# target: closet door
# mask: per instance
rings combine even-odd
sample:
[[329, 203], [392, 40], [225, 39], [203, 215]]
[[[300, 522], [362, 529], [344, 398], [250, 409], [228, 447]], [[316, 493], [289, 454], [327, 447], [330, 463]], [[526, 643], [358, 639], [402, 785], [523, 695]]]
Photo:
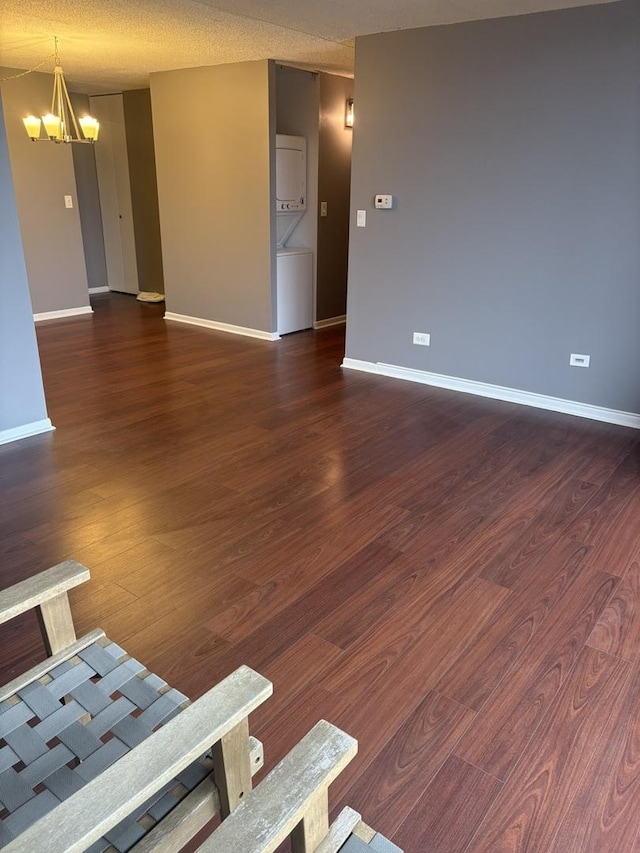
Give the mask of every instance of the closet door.
[[135, 294], [139, 293], [135, 244], [123, 104], [122, 94], [90, 97], [91, 112], [100, 122], [99, 140], [94, 147], [96, 160], [109, 290]]

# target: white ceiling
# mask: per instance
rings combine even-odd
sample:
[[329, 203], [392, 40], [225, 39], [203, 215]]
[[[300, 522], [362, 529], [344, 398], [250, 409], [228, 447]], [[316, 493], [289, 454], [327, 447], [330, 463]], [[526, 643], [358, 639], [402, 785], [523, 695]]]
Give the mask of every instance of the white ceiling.
[[[31, 69], [52, 54], [54, 34], [58, 36], [61, 58], [67, 80], [77, 89], [88, 92], [113, 91], [147, 86], [149, 71], [154, 71], [271, 58], [289, 64], [349, 75], [353, 73], [354, 37], [358, 35], [610, 2], [617, 0], [92, 0], [0, 0], [0, 66]], [[51, 71], [49, 59], [40, 70]]]

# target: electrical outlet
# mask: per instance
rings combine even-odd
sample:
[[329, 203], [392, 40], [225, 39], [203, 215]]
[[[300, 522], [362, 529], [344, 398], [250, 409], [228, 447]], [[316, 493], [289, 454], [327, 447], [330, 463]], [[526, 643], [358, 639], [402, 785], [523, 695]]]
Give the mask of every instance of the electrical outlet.
[[430, 333], [413, 332], [413, 344], [417, 345], [426, 346], [430, 346]]
[[590, 366], [590, 355], [580, 354], [570, 353], [570, 366], [573, 366], [587, 368]]
[[320, 216], [323, 217], [327, 217], [328, 213], [328, 204], [325, 200], [320, 203]]

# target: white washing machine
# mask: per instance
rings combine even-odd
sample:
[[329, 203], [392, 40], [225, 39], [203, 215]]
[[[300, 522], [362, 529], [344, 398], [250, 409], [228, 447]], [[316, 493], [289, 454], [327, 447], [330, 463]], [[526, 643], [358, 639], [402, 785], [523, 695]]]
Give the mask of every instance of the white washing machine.
[[281, 335], [313, 327], [313, 252], [305, 248], [278, 248], [277, 253], [277, 332]]

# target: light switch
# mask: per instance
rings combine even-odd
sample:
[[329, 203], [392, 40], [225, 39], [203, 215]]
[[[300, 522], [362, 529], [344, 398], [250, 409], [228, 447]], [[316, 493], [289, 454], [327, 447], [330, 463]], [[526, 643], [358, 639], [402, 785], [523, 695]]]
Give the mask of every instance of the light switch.
[[71, 195], [66, 195], [64, 196], [65, 208], [70, 209], [74, 208], [73, 207], [73, 200]]
[[356, 221], [357, 227], [366, 227], [366, 210], [357, 210], [357, 219]]

